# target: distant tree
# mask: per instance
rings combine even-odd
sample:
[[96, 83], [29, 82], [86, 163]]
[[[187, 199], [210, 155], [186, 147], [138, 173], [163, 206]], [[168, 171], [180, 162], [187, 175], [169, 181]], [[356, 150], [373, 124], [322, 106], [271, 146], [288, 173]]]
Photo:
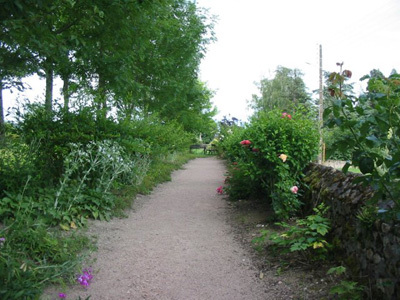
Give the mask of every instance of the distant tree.
[[311, 105], [311, 96], [307, 93], [305, 84], [302, 78], [303, 74], [300, 70], [294, 68], [294, 70], [280, 66], [278, 66], [275, 72], [275, 76], [273, 79], [263, 78], [257, 85], [261, 95], [252, 95], [252, 99], [249, 106], [255, 110], [255, 112], [262, 111], [270, 111], [276, 109], [280, 109], [283, 111], [288, 111], [294, 108], [300, 104], [307, 105]]

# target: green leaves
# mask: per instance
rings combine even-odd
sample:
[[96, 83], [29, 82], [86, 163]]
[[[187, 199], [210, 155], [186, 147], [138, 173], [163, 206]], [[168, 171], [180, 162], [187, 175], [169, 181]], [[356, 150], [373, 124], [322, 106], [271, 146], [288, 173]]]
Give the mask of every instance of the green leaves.
[[362, 156], [364, 157], [361, 157], [358, 164], [359, 164], [360, 171], [364, 174], [372, 173], [374, 169], [374, 162], [372, 158], [367, 156]]
[[[330, 223], [329, 219], [324, 217], [323, 215], [327, 208], [322, 203], [315, 211], [315, 215], [310, 215], [303, 219], [297, 219], [295, 225], [291, 225], [284, 222], [276, 223], [278, 225], [286, 229], [283, 233], [275, 233], [270, 236], [270, 240], [278, 247], [287, 248], [292, 252], [299, 251], [304, 252], [309, 251], [308, 256], [312, 259], [324, 259], [327, 251], [330, 246], [323, 237], [330, 231]], [[313, 255], [314, 251], [317, 255]]]
[[[271, 202], [274, 210], [278, 217], [285, 219], [296, 212], [302, 204], [290, 189], [297, 184], [304, 168], [317, 154], [319, 140], [317, 127], [312, 121], [300, 115], [295, 115], [288, 117], [288, 113], [284, 114], [280, 111], [276, 110], [265, 113], [261, 113], [251, 119], [251, 123], [245, 128], [237, 130], [223, 140], [221, 144], [225, 151], [225, 155], [233, 162], [237, 162], [240, 170], [231, 169], [231, 177], [228, 191], [231, 197], [236, 198], [237, 195], [251, 197], [261, 197]], [[251, 140], [251, 147], [244, 147], [239, 143], [243, 140]], [[241, 193], [240, 189], [245, 192]]]
[[300, 107], [305, 107], [305, 110], [310, 110], [311, 99], [306, 90], [305, 84], [302, 79], [302, 73], [297, 69], [294, 70], [280, 66], [278, 66], [273, 79], [264, 78], [257, 84], [259, 89], [260, 95], [252, 95], [251, 107], [257, 112], [267, 112], [276, 109], [283, 111], [291, 111], [296, 110], [297, 112], [301, 111]]
[[[399, 135], [400, 96], [399, 89], [400, 83], [398, 74], [393, 74], [387, 78], [380, 71], [373, 70], [370, 75], [364, 76], [363, 79], [368, 79], [368, 92], [353, 101], [351, 96], [343, 93], [340, 98], [334, 99], [324, 115], [326, 126], [332, 128], [337, 127], [349, 133], [331, 144], [339, 151], [343, 153], [351, 152], [352, 159], [351, 164], [359, 167], [364, 177], [358, 180], [368, 183], [375, 189], [375, 199], [391, 199], [399, 205], [400, 187], [395, 182], [399, 181], [400, 175], [396, 170], [399, 160], [398, 149], [400, 140]], [[346, 164], [344, 171], [351, 165]]]

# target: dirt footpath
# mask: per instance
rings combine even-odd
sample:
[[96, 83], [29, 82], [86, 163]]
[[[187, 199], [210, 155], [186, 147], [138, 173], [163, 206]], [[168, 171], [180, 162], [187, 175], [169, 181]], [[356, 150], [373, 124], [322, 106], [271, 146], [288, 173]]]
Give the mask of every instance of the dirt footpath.
[[98, 235], [98, 250], [95, 254], [96, 261], [93, 265], [94, 278], [88, 290], [76, 284], [66, 292], [68, 299], [84, 298], [91, 296], [90, 300], [111, 299], [172, 299], [176, 300], [201, 299], [253, 300], [260, 299], [289, 299], [288, 295], [283, 291], [284, 287], [272, 284], [276, 279], [260, 278], [260, 272], [252, 261], [251, 254], [235, 236], [234, 229], [229, 221], [230, 208], [223, 195], [216, 194], [216, 188], [223, 184], [225, 169], [222, 161], [212, 157], [191, 160], [183, 169], [173, 173], [171, 182], [161, 184], [148, 196], [140, 196], [135, 202], [134, 208], [126, 219], [115, 219], [109, 222], [94, 222], [90, 227], [89, 233]]

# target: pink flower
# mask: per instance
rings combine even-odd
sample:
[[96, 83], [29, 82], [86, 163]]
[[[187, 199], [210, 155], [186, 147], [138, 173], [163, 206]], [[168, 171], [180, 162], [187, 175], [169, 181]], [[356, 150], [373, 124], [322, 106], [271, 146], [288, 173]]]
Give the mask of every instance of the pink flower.
[[223, 194], [223, 187], [221, 186], [216, 189], [216, 190], [218, 194]]
[[244, 146], [249, 146], [251, 143], [252, 142], [248, 140], [244, 140], [239, 143]]
[[59, 293], [58, 295], [60, 299], [65, 299], [66, 298], [66, 294], [62, 293]]
[[283, 113], [282, 114], [281, 118], [285, 118], [292, 119], [292, 116], [289, 114], [285, 112]]
[[295, 194], [297, 194], [298, 190], [298, 187], [296, 186], [292, 186], [290, 189], [291, 192]]

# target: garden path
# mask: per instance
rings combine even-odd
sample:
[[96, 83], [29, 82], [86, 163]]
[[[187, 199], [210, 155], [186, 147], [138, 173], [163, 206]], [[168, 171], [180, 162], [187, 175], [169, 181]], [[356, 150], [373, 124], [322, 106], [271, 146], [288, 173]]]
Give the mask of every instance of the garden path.
[[114, 219], [109, 222], [95, 222], [90, 225], [89, 234], [97, 234], [99, 250], [95, 253], [96, 262], [92, 265], [94, 277], [90, 286], [87, 290], [77, 284], [67, 291], [67, 299], [84, 299], [90, 295], [92, 300], [154, 299], [160, 300], [165, 299], [183, 300], [194, 299], [240, 300], [273, 299], [289, 299], [288, 295], [282, 295], [282, 287], [271, 283], [277, 279], [265, 277], [260, 280], [260, 273], [251, 260], [252, 255], [237, 238], [234, 229], [229, 221], [230, 207], [224, 196], [216, 194], [216, 188], [223, 184], [225, 169], [223, 162], [214, 157], [195, 159], [186, 164], [183, 169], [172, 173], [172, 181], [157, 186], [149, 196], [139, 196], [135, 201], [133, 209], [128, 212], [128, 218]]

